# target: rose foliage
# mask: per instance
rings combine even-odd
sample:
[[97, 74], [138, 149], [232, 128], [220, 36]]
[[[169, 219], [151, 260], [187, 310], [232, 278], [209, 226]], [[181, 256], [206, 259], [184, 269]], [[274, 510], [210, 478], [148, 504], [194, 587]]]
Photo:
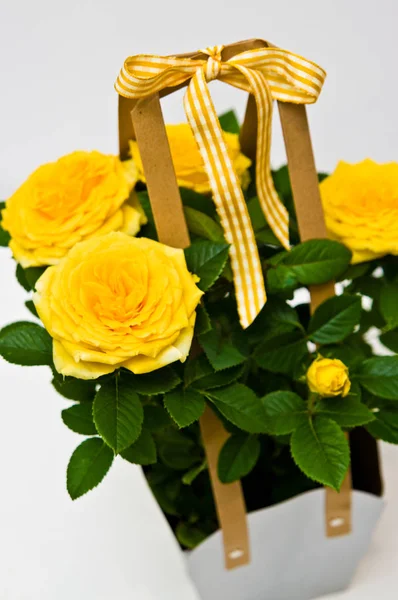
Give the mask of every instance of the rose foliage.
[[[37, 250], [40, 233], [35, 220], [31, 243], [15, 198], [6, 204], [4, 228], [0, 232], [1, 245], [7, 246], [14, 231], [18, 280], [29, 294], [26, 305], [33, 314], [29, 320], [5, 326], [0, 334], [0, 353], [7, 361], [25, 366], [46, 365], [56, 391], [69, 402], [61, 412], [65, 425], [85, 438], [70, 458], [67, 475], [68, 492], [74, 500], [99, 484], [115, 459], [142, 465], [151, 489], [183, 546], [193, 548], [218, 527], [199, 422], [207, 404], [216, 413], [230, 434], [219, 456], [218, 476], [225, 483], [241, 479], [249, 511], [279, 502], [321, 484], [339, 490], [350, 464], [350, 451], [346, 433], [362, 427], [375, 438], [398, 444], [398, 258], [394, 244], [384, 245], [379, 231], [384, 231], [390, 204], [397, 202], [398, 184], [383, 186], [392, 196], [381, 203], [371, 194], [381, 189], [379, 172], [374, 186], [361, 170], [357, 190], [354, 170], [350, 171], [345, 194], [344, 168], [339, 170], [338, 197], [334, 196], [334, 183], [320, 174], [332, 239], [312, 240], [300, 244], [287, 167], [272, 172], [276, 188], [290, 214], [291, 251], [282, 249], [261, 213], [253, 178], [245, 192], [266, 279], [268, 301], [252, 325], [244, 331], [239, 324], [227, 246], [203, 173], [190, 166], [180, 173], [181, 193], [192, 244], [183, 254], [158, 244], [145, 182], [137, 183], [137, 198], [147, 218], [133, 232], [94, 237], [94, 228], [108, 228], [110, 219], [117, 223], [113, 231], [123, 231], [132, 203], [124, 204], [129, 192], [125, 183], [122, 195], [115, 194], [115, 174], [107, 183], [111, 192], [106, 213], [97, 213], [82, 186], [78, 190], [96, 216], [91, 225], [76, 226], [72, 215], [54, 216], [49, 198], [43, 192], [34, 201], [66, 227], [52, 230], [51, 246]], [[336, 280], [338, 295], [325, 301], [310, 315], [308, 287]], [[222, 126], [230, 135], [238, 133], [236, 118], [230, 113], [221, 117]], [[64, 258], [67, 227], [80, 243]], [[349, 229], [350, 212], [344, 208], [351, 198], [353, 228]], [[187, 360], [193, 329], [196, 341]], [[369, 190], [366, 200], [358, 201], [358, 194], [366, 195], [365, 179]], [[34, 202], [28, 192], [27, 212]], [[388, 236], [393, 239], [394, 218]], [[242, 162], [238, 147], [234, 155]]]

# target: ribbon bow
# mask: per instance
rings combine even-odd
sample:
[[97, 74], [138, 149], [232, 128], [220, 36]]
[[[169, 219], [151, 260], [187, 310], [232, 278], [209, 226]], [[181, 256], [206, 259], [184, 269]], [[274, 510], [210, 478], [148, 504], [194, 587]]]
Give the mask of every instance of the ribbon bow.
[[239, 53], [226, 61], [222, 60], [223, 45], [201, 49], [201, 57], [165, 57], [150, 55], [138, 55], [127, 58], [116, 82], [115, 87], [118, 93], [126, 98], [139, 99], [153, 95], [168, 87], [179, 86], [190, 80], [184, 99], [185, 112], [197, 143], [208, 175], [215, 203], [230, 251], [240, 322], [244, 328], [250, 325], [266, 302], [266, 295], [263, 275], [255, 237], [241, 187], [226, 146], [213, 102], [207, 85], [209, 81], [217, 79], [253, 94], [256, 102], [258, 121], [258, 134], [256, 152], [256, 182], [258, 198], [263, 212], [273, 232], [285, 248], [289, 248], [288, 214], [274, 187], [270, 167], [271, 128], [273, 98], [279, 101], [302, 104], [315, 102], [319, 96], [326, 74], [318, 65], [283, 49], [271, 47], [258, 48]]

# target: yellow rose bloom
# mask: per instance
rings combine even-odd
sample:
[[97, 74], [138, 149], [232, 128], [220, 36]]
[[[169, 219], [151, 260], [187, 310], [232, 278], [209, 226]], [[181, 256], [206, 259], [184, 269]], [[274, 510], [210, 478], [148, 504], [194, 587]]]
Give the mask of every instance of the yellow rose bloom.
[[378, 164], [368, 159], [357, 164], [339, 163], [334, 173], [320, 183], [320, 189], [327, 227], [331, 237], [345, 244], [353, 253], [352, 263], [358, 263], [381, 257], [387, 254], [398, 255], [398, 163]]
[[351, 386], [348, 369], [344, 363], [338, 359], [332, 359], [319, 357], [312, 363], [307, 372], [307, 382], [311, 391], [325, 397], [331, 397], [340, 395], [344, 397], [348, 395]]
[[36, 292], [33, 298], [38, 313], [45, 327], [53, 338], [53, 356], [55, 367], [59, 373], [83, 379], [94, 379], [123, 367], [137, 374], [150, 372], [178, 360], [185, 361], [191, 346], [196, 315], [195, 310], [203, 293], [194, 284], [198, 279], [188, 271], [183, 250], [173, 248], [145, 238], [133, 238], [119, 231], [78, 243], [59, 264], [48, 268], [36, 283]]
[[136, 198], [128, 198], [137, 180], [137, 170], [132, 160], [121, 162], [117, 156], [104, 155], [96, 151], [90, 152], [78, 151], [65, 156], [56, 161], [39, 167], [8, 200], [2, 214], [2, 226], [11, 236], [10, 247], [16, 260], [24, 267], [53, 265], [58, 263], [77, 242], [113, 231], [122, 231], [134, 236], [146, 221], [145, 216]]
[[[196, 141], [188, 124], [178, 124], [174, 125], [166, 125], [166, 129], [170, 147], [173, 162], [179, 186], [191, 189], [199, 193], [207, 193], [211, 192], [210, 184], [208, 178]], [[251, 160], [241, 153], [240, 149], [239, 136], [235, 134], [224, 132], [223, 136], [228, 148], [229, 155], [232, 160], [235, 169], [243, 189], [247, 187], [250, 181], [250, 176], [248, 170], [251, 164]], [[138, 177], [140, 181], [146, 182], [140, 155], [136, 141], [130, 141], [130, 148], [131, 155], [138, 170]]]

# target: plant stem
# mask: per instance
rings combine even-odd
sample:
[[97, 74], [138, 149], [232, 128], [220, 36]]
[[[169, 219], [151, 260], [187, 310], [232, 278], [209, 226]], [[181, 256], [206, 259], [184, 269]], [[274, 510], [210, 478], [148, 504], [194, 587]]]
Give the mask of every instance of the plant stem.
[[308, 411], [311, 416], [314, 414], [315, 405], [318, 399], [318, 394], [311, 392], [308, 398]]

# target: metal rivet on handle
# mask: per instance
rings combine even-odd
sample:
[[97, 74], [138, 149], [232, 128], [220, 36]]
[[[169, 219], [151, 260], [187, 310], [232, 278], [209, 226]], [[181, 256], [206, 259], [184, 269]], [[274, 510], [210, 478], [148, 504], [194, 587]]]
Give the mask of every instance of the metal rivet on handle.
[[244, 553], [245, 552], [241, 549], [237, 548], [229, 552], [228, 555], [231, 560], [236, 560], [242, 557]]
[[336, 517], [329, 520], [329, 525], [333, 528], [337, 528], [343, 526], [345, 522], [345, 519], [342, 517]]

